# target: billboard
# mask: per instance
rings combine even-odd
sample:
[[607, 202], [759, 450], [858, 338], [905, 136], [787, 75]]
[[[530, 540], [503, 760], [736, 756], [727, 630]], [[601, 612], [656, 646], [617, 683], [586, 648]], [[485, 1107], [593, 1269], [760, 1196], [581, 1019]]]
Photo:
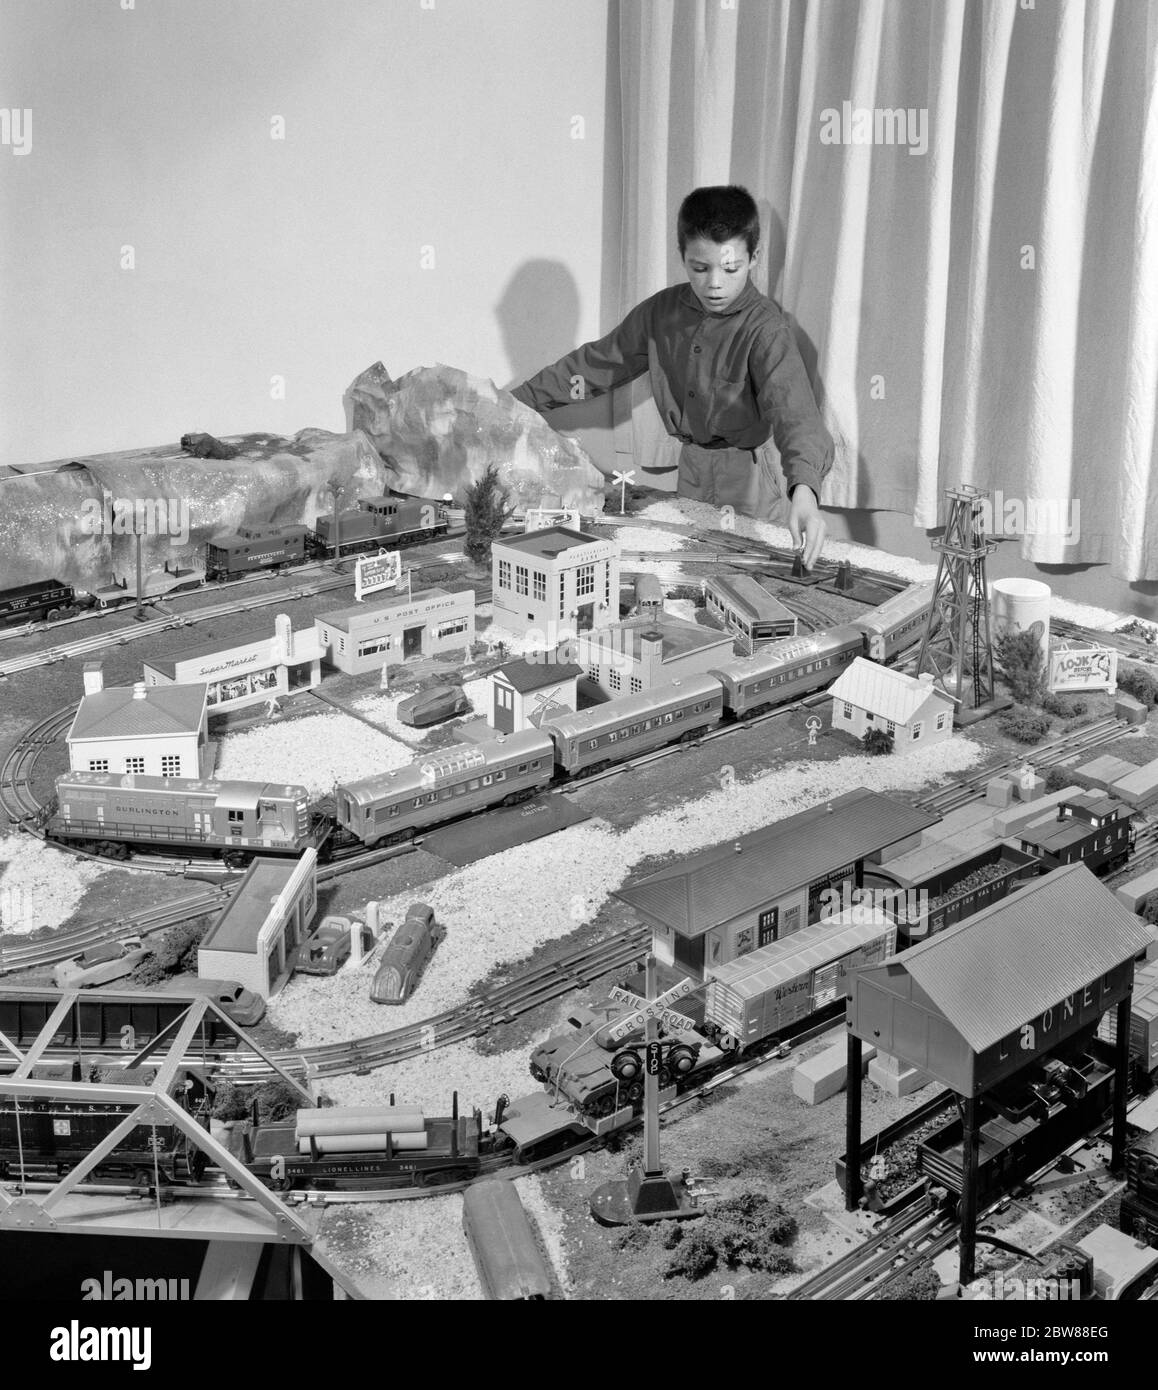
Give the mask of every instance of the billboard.
[[402, 561], [400, 552], [389, 552], [381, 551], [378, 555], [361, 557], [356, 561], [355, 578], [355, 601], [361, 601], [366, 593], [396, 588], [400, 581], [402, 570]]
[[1102, 689], [1113, 692], [1116, 688], [1117, 651], [1111, 648], [1060, 643], [1049, 652], [1049, 688], [1051, 692]]

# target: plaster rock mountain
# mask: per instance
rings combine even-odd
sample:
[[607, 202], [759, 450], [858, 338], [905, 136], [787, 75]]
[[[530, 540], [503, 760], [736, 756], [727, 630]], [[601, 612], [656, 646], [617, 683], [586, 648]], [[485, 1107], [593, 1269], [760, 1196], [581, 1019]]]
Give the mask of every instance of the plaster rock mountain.
[[450, 494], [461, 506], [465, 486], [480, 479], [489, 463], [494, 463], [513, 503], [573, 506], [590, 515], [603, 512], [604, 477], [577, 442], [557, 433], [539, 414], [487, 380], [444, 365], [415, 369], [393, 382], [380, 361], [357, 376], [344, 397], [349, 426], [370, 436], [390, 470], [390, 487], [404, 493], [435, 498]]
[[[237, 457], [226, 460], [192, 458], [176, 443], [145, 449], [62, 460], [57, 470], [4, 477], [0, 490], [0, 588], [52, 577], [88, 590], [126, 577], [135, 590], [135, 542], [129, 517], [140, 515], [144, 523], [143, 574], [159, 576], [166, 562], [188, 568], [203, 568], [204, 545], [213, 534], [243, 525], [308, 524], [332, 507], [326, 484], [333, 478], [353, 496], [381, 494], [387, 487], [386, 468], [366, 436], [307, 429], [290, 438], [266, 434], [231, 435], [224, 438], [239, 449]], [[164, 586], [146, 584], [146, 593]]]

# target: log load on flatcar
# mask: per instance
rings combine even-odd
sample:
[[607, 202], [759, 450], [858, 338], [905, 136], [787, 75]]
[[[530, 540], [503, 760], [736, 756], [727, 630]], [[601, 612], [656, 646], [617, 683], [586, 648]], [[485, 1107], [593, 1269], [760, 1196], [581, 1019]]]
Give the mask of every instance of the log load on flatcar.
[[135, 844], [181, 848], [209, 849], [244, 858], [252, 853], [295, 854], [316, 843], [306, 788], [299, 785], [157, 777], [135, 774], [76, 772], [57, 777], [55, 802], [45, 830], [53, 839], [121, 857]]
[[312, 557], [312, 537], [308, 528], [300, 525], [238, 527], [236, 532], [226, 532], [213, 536], [206, 546], [206, 580], [212, 582], [238, 578], [250, 573], [267, 570], [278, 571], [290, 565], [300, 564]]
[[[133, 1111], [133, 1105], [0, 1096], [0, 1180], [55, 1181], [83, 1160]], [[157, 1177], [164, 1184], [200, 1181], [207, 1163], [206, 1156], [177, 1125], [163, 1122], [138, 1124], [126, 1134], [85, 1181], [133, 1181], [152, 1186]], [[208, 1130], [212, 1094], [203, 1075], [192, 1068], [177, 1072], [170, 1094], [203, 1129]], [[119, 1086], [152, 1085], [155, 1070], [90, 1069], [87, 1078], [78, 1075], [79, 1064], [40, 1065], [35, 1075], [41, 1079], [108, 1081]]]
[[1107, 872], [1125, 863], [1134, 847], [1133, 810], [1101, 792], [1081, 792], [1058, 804], [1056, 818], [1042, 825], [1030, 825], [1020, 831], [1020, 847], [1023, 852], [1037, 856], [1048, 870], [1081, 861], [1096, 873]]
[[531, 730], [498, 737], [486, 744], [462, 746], [424, 756], [408, 766], [355, 782], [340, 785], [336, 791], [337, 824], [368, 845], [408, 838], [416, 829], [436, 824], [497, 804], [515, 804], [550, 784], [554, 759], [551, 740], [537, 731]]
[[436, 1186], [468, 1180], [479, 1173], [482, 1117], [479, 1111], [460, 1117], [456, 1092], [450, 1117], [428, 1117], [416, 1106], [324, 1107], [297, 1111], [296, 1120], [262, 1125], [254, 1118], [232, 1124], [228, 1149], [262, 1182], [275, 1190], [288, 1191], [295, 1187], [376, 1189], [403, 1186]]
[[47, 579], [0, 590], [0, 626], [47, 620], [51, 622], [74, 614], [87, 605], [84, 599], [78, 596], [72, 585], [55, 579]]
[[318, 517], [315, 527], [316, 543], [322, 554], [332, 555], [339, 547], [342, 554], [383, 547], [390, 548], [430, 539], [448, 531], [448, 512], [443, 504], [429, 500], [384, 495], [359, 500], [357, 508], [338, 513], [337, 526], [332, 513]]

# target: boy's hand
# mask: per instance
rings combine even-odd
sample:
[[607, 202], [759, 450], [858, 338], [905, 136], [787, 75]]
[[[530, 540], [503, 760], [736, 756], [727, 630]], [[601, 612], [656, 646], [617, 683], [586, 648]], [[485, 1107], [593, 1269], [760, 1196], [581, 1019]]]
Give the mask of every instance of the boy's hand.
[[799, 483], [792, 489], [788, 521], [788, 526], [794, 547], [799, 550], [803, 549], [802, 562], [805, 569], [811, 569], [820, 555], [826, 535], [826, 523], [820, 511], [817, 497], [809, 486]]

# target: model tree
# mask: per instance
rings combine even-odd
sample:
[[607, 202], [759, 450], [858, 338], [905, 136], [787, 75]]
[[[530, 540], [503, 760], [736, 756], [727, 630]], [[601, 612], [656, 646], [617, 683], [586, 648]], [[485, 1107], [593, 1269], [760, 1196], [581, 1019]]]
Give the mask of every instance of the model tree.
[[1040, 704], [1046, 689], [1045, 663], [1042, 656], [1039, 635], [1031, 631], [1008, 631], [1001, 636], [994, 645], [995, 656], [1009, 684], [1014, 700], [1020, 704]]
[[466, 536], [464, 548], [467, 557], [475, 566], [484, 567], [489, 563], [492, 543], [499, 535], [505, 522], [514, 514], [514, 508], [509, 506], [507, 493], [502, 486], [496, 466], [491, 462], [478, 481], [465, 489], [464, 500]]

